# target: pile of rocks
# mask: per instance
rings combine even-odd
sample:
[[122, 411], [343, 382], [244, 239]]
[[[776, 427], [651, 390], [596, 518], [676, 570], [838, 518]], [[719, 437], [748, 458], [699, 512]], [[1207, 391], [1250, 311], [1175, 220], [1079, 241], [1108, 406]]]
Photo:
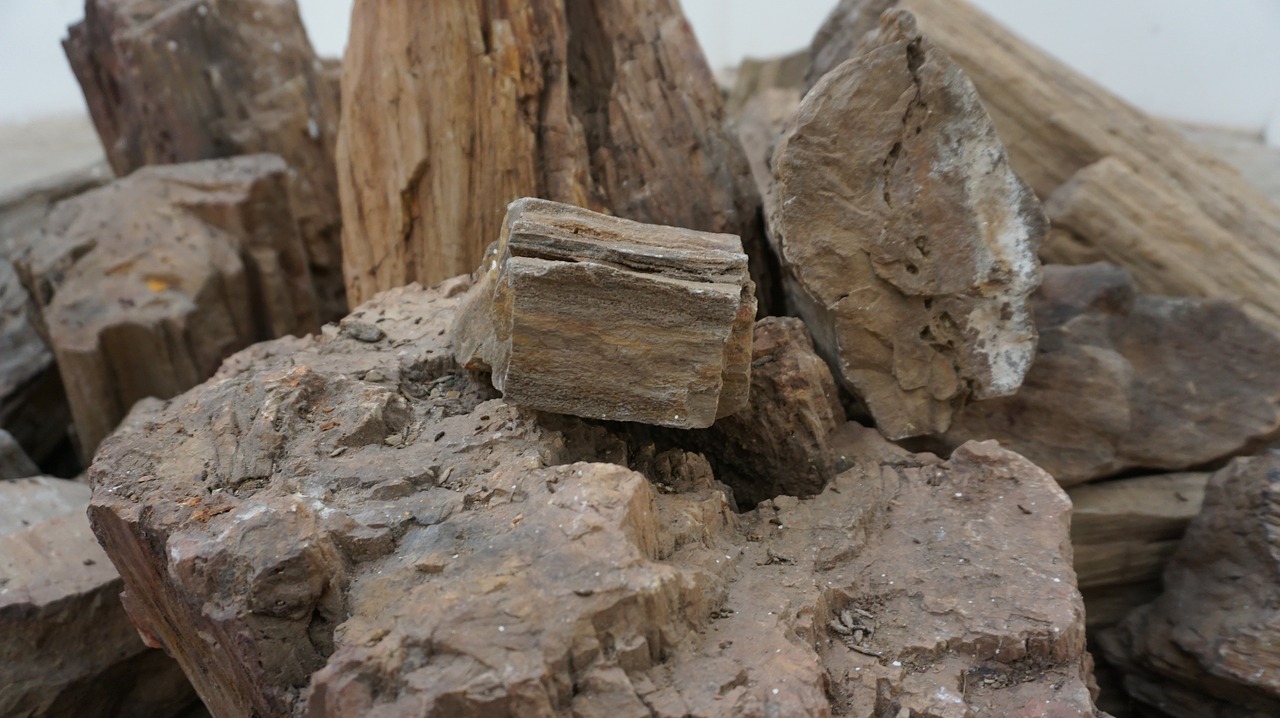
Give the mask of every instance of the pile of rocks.
[[[1027, 46], [955, 0], [844, 0], [805, 54], [746, 71], [726, 102], [672, 0], [542, 0], [513, 4], [357, 0], [338, 101], [335, 65], [314, 58], [292, 2], [92, 0], [66, 44], [118, 180], [31, 212], [0, 263], [0, 421], [0, 592], [0, 714], [178, 715], [198, 697], [214, 716], [1078, 716], [1129, 715], [1131, 699], [1170, 715], [1269, 716], [1280, 706], [1276, 633], [1271, 443], [1280, 429], [1280, 293], [1271, 281], [1280, 209], [1182, 138]], [[67, 423], [91, 485], [33, 476], [68, 454]], [[1102, 647], [1109, 693], [1099, 694], [1087, 641]]]

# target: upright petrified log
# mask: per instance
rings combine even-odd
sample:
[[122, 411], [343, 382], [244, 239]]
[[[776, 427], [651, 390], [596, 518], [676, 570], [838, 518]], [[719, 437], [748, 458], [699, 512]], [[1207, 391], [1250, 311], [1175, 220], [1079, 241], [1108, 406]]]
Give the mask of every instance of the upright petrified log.
[[[168, 403], [149, 402], [106, 442], [92, 471], [92, 525], [126, 580], [131, 617], [178, 657], [214, 715], [427, 717], [644, 716], [652, 718], [853, 715], [1096, 716], [1089, 698], [1082, 605], [1074, 584], [1067, 531], [1070, 503], [1046, 473], [993, 443], [967, 445], [946, 462], [891, 445], [873, 431], [847, 424], [834, 449], [852, 465], [811, 501], [784, 497], [737, 516], [694, 454], [664, 451], [662, 463], [598, 423], [514, 408], [454, 362], [448, 331], [469, 280], [462, 278], [428, 290], [413, 286], [386, 292], [322, 336], [262, 343], [228, 360], [215, 380]], [[661, 463], [661, 486], [628, 468]]]
[[1257, 718], [1280, 715], [1280, 565], [1276, 549], [1276, 528], [1280, 523], [1280, 455], [1274, 451], [1255, 457], [1237, 459], [1210, 478], [1200, 514], [1192, 521], [1163, 575], [1164, 592], [1157, 600], [1133, 612], [1122, 624], [1103, 634], [1101, 643], [1108, 660], [1125, 672], [1125, 689], [1136, 699], [1176, 718]]
[[85, 0], [85, 20], [71, 27], [63, 46], [82, 88], [112, 168], [121, 177], [147, 165], [176, 163], [264, 152], [283, 156], [292, 171], [288, 188], [325, 318], [338, 318], [347, 312], [342, 281], [340, 223], [334, 155], [339, 114], [337, 86], [311, 46], [294, 0]]
[[1003, 396], [1016, 392], [1034, 356], [1036, 336], [1027, 299], [1040, 281], [1036, 252], [1046, 223], [1032, 191], [1012, 172], [996, 133], [972, 86], [958, 67], [918, 32], [910, 13], [887, 13], [881, 27], [852, 58], [824, 77], [807, 95], [774, 157], [776, 191], [769, 214], [770, 231], [781, 252], [788, 297], [813, 332], [817, 345], [843, 383], [863, 399], [886, 437], [899, 438], [946, 431], [955, 408], [968, 398]]
[[433, 283], [474, 269], [500, 230], [505, 203], [523, 196], [543, 197], [644, 222], [738, 235], [751, 258], [752, 276], [765, 300], [770, 292], [769, 259], [759, 215], [760, 202], [739, 144], [723, 123], [723, 99], [676, 0], [536, 0], [520, 3], [461, 0], [357, 0], [354, 10], [343, 85], [343, 119], [338, 149], [347, 287], [354, 304], [375, 292], [414, 281]]
[[494, 385], [509, 403], [529, 408], [586, 417], [699, 429], [746, 406], [750, 384], [752, 324], [756, 311], [754, 288], [738, 237], [637, 223], [554, 202], [525, 198], [510, 204], [501, 237], [481, 267], [482, 278], [471, 291], [453, 331], [460, 364], [472, 369], [491, 371]]
[[55, 356], [67, 391], [84, 459], [89, 459], [100, 440], [116, 426], [136, 400], [151, 396], [169, 398], [209, 377], [226, 356], [258, 340], [317, 330], [316, 304], [301, 239], [287, 199], [288, 168], [282, 159], [268, 154], [146, 168], [109, 185], [61, 203], [27, 244], [15, 264], [39, 309], [38, 322]]
[[[1150, 117], [1016, 36], [963, 0], [843, 0], [813, 41], [811, 82], [845, 61], [885, 8], [901, 8], [916, 14], [923, 32], [968, 73], [1007, 148], [1012, 166], [1054, 210], [1052, 219], [1075, 234], [1073, 241], [1046, 244], [1045, 262], [1071, 262], [1071, 245], [1095, 246], [1107, 258], [1133, 271], [1144, 291], [1207, 296], [1244, 299], [1246, 312], [1273, 329], [1280, 329], [1280, 246], [1280, 208], [1232, 169], [1164, 123]], [[1249, 289], [1245, 277], [1266, 279]], [[1164, 266], [1152, 266], [1152, 257], [1162, 257]], [[1050, 201], [1060, 187], [1067, 194]], [[1072, 188], [1062, 188], [1080, 173]]]
[[1264, 444], [1280, 432], [1280, 338], [1245, 315], [1237, 306], [1221, 300], [1138, 296], [1129, 273], [1113, 265], [1099, 264], [1078, 267], [1046, 266], [1043, 286], [1034, 298], [1035, 318], [1041, 334], [1038, 354], [1021, 390], [1015, 396], [972, 403], [958, 414], [943, 440], [952, 447], [973, 439], [996, 439], [1041, 466], [1066, 486], [1136, 468], [1170, 470], [1186, 469], [1222, 460]]

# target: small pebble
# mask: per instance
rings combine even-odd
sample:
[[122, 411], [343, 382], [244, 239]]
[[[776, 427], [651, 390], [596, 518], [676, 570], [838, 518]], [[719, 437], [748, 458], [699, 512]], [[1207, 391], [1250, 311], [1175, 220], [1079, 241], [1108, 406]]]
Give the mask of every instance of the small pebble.
[[377, 342], [385, 338], [385, 332], [380, 328], [375, 325], [365, 322], [353, 321], [342, 324], [342, 332], [348, 336], [358, 341], [369, 343]]

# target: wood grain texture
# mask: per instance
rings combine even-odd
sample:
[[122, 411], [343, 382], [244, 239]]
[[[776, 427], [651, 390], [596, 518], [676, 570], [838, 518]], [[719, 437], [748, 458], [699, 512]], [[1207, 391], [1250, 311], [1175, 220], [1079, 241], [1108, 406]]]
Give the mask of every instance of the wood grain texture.
[[599, 419], [633, 421], [682, 428], [702, 428], [745, 407], [749, 395], [755, 296], [738, 237], [637, 223], [553, 202], [526, 198], [511, 203], [502, 237], [482, 267], [483, 277], [469, 293], [453, 331], [460, 365], [491, 371], [494, 385], [512, 405]]
[[723, 125], [723, 100], [687, 23], [674, 0], [439, 0], [427, 3], [404, 0], [359, 0], [355, 7], [344, 77], [343, 128], [339, 138], [338, 160], [345, 226], [344, 253], [348, 292], [357, 303], [384, 289], [416, 281], [430, 284], [474, 269], [500, 232], [506, 203], [523, 196], [536, 196], [644, 222], [739, 235], [751, 257], [753, 278], [767, 292], [770, 261], [760, 218], [760, 201], [738, 140]]
[[[843, 0], [813, 41], [811, 83], [849, 57], [854, 45], [874, 26], [881, 11], [893, 7], [909, 10], [917, 17], [922, 31], [968, 73], [1007, 148], [1013, 168], [1042, 198], [1059, 208], [1052, 220], [1069, 222], [1079, 241], [1096, 247], [1105, 257], [1132, 270], [1145, 290], [1242, 300], [1249, 315], [1273, 328], [1280, 327], [1280, 222], [1280, 207], [1210, 152], [1192, 143], [1174, 128], [1147, 115], [1019, 38], [963, 0]], [[1045, 262], [1074, 261], [1072, 253], [1060, 253], [1061, 243], [1048, 243]], [[1157, 269], [1149, 260], [1157, 253], [1169, 261]], [[1235, 282], [1221, 280], [1238, 270], [1245, 273]], [[1248, 290], [1242, 288], [1260, 276], [1267, 278]], [[1155, 206], [1136, 200], [1137, 195], [1153, 200]], [[1060, 189], [1068, 195], [1049, 201]], [[1073, 188], [1063, 188], [1081, 173]], [[1163, 212], [1173, 208], [1177, 220]]]

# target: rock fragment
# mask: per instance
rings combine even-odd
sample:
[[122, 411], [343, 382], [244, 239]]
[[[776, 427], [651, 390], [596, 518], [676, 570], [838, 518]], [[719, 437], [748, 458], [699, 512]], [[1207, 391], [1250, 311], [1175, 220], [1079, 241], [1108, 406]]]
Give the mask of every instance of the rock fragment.
[[602, 424], [515, 408], [455, 363], [448, 331], [470, 281], [462, 278], [428, 290], [413, 286], [384, 293], [352, 315], [355, 322], [377, 319], [387, 338], [371, 345], [330, 326], [321, 336], [261, 343], [231, 358], [213, 381], [169, 402], [144, 404], [104, 446], [93, 469], [92, 522], [133, 594], [155, 600], [129, 602], [131, 616], [178, 656], [215, 715], [408, 716], [648, 715], [660, 718], [900, 714], [1095, 715], [1089, 697], [1081, 604], [1071, 571], [1066, 499], [1049, 475], [993, 444], [969, 444], [947, 462], [892, 446], [872, 430], [846, 424], [831, 445], [853, 464], [812, 499], [780, 498], [737, 516], [696, 453], [637, 448], [639, 425]]
[[65, 392], [51, 353], [33, 324], [30, 298], [13, 266], [6, 257], [0, 257], [0, 428], [10, 434], [28, 456], [38, 462], [45, 461], [66, 442], [68, 426], [71, 420]]
[[283, 157], [291, 169], [286, 188], [299, 226], [322, 317], [336, 320], [348, 311], [343, 288], [340, 224], [334, 154], [339, 118], [339, 93], [328, 66], [314, 53], [294, 0], [85, 0], [85, 20], [71, 27], [63, 46], [82, 89], [112, 168], [121, 177], [147, 165], [178, 163], [268, 152]]
[[147, 396], [168, 398], [210, 377], [226, 356], [258, 340], [317, 329], [315, 298], [298, 229], [287, 198], [287, 165], [275, 155], [252, 155], [232, 159], [145, 168], [124, 179], [61, 203], [25, 246], [14, 262], [38, 309], [37, 321], [52, 350], [67, 390], [83, 457], [87, 463], [98, 443], [122, 419], [134, 402]]
[[1013, 172], [993, 126], [967, 76], [918, 31], [910, 13], [890, 11], [854, 57], [823, 77], [806, 97], [774, 157], [776, 192], [769, 215], [770, 231], [780, 250], [789, 300], [814, 333], [816, 343], [840, 380], [864, 401], [884, 435], [895, 439], [946, 431], [954, 411], [968, 399], [1004, 396], [1017, 391], [1034, 355], [1036, 336], [1027, 299], [1040, 281], [1036, 251], [1046, 224], [1032, 191]]
[[1099, 264], [1076, 267], [1046, 266], [1044, 282], [1033, 303], [1040, 336], [1038, 354], [1020, 392], [1012, 397], [970, 403], [955, 419], [944, 440], [951, 447], [972, 439], [993, 439], [1027, 457], [1068, 486], [1133, 469], [1182, 470], [1222, 460], [1266, 443], [1280, 430], [1280, 339], [1245, 315], [1236, 305], [1222, 300], [1138, 296], [1131, 275], [1116, 266]]
[[1214, 716], [1250, 718], [1280, 714], [1280, 651], [1277, 647], [1280, 597], [1280, 568], [1275, 549], [1275, 527], [1280, 521], [1280, 454], [1273, 451], [1259, 456], [1237, 459], [1210, 477], [1200, 514], [1193, 519], [1163, 574], [1164, 594], [1132, 613], [1118, 626], [1102, 635], [1102, 646], [1108, 661], [1125, 672], [1125, 688], [1132, 697], [1175, 718]]
[[723, 97], [676, 0], [537, 0], [521, 3], [478, 4], [472, 0], [360, 0], [355, 4], [344, 72], [343, 118], [338, 148], [348, 289], [354, 305], [377, 292], [413, 281], [433, 283], [474, 270], [501, 229], [504, 205], [522, 196], [536, 196], [644, 222], [741, 236], [764, 309], [769, 309], [777, 267], [764, 237], [760, 202], [739, 143], [724, 123]]
[[22, 447], [8, 431], [0, 428], [0, 481], [11, 479], [18, 479], [38, 476], [40, 472], [37, 466], [25, 452]]
[[127, 617], [118, 596], [122, 588], [120, 578], [92, 535], [85, 513], [90, 497], [89, 487], [76, 482], [45, 477], [0, 481], [0, 715], [48, 718], [82, 716], [176, 716], [196, 699], [178, 664], [159, 651], [145, 646]]
[[553, 202], [526, 198], [511, 203], [502, 235], [481, 268], [483, 272], [454, 328], [460, 364], [472, 369], [492, 371], [492, 382], [510, 403], [529, 408], [584, 417], [699, 429], [746, 406], [750, 389], [751, 333], [756, 307], [753, 287], [738, 237], [636, 223]]

